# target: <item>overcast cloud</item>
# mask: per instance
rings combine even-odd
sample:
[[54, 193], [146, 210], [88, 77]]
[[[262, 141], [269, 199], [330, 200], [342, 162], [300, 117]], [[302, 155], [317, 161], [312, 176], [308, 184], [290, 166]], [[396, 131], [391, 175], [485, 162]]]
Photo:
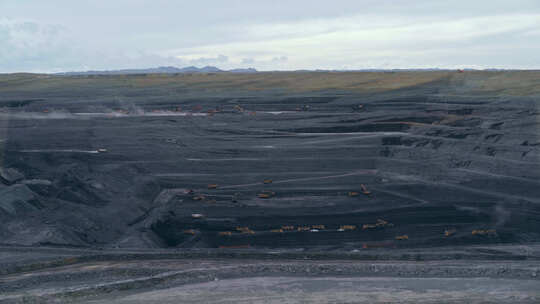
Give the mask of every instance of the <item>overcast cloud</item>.
[[458, 0], [450, 1], [416, 0], [340, 0], [250, 1], [230, 0], [226, 1], [104, 0], [84, 1], [62, 0], [0, 0], [0, 72], [50, 72], [98, 69], [142, 68], [166, 65], [181, 66], [194, 65], [198, 66], [213, 65], [223, 69], [253, 67], [262, 70], [391, 68], [454, 68], [458, 67], [540, 69], [540, 1], [536, 0]]

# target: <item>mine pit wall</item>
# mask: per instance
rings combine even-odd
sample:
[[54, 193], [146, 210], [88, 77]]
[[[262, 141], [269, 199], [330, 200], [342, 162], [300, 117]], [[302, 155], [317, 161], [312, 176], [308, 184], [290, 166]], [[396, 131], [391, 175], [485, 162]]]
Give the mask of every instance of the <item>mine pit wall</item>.
[[[21, 173], [3, 180], [0, 191], [7, 193], [0, 200], [1, 237], [8, 244], [72, 246], [171, 247], [241, 247], [270, 248], [288, 247], [359, 248], [438, 246], [465, 244], [523, 243], [539, 241], [540, 151], [538, 99], [534, 96], [489, 92], [473, 92], [458, 79], [468, 75], [457, 75], [393, 90], [366, 92], [334, 89], [298, 92], [274, 90], [251, 91], [225, 90], [219, 93], [186, 90], [184, 96], [176, 93], [175, 84], [152, 87], [117, 87], [113, 97], [107, 88], [114, 85], [114, 79], [66, 79], [62, 81], [100, 81], [97, 86], [15, 90], [4, 94], [0, 102], [9, 112], [0, 118], [3, 159], [2, 168]], [[363, 230], [363, 225], [374, 225], [380, 219], [393, 225]], [[294, 226], [293, 231], [271, 232], [283, 226]], [[33, 100], [10, 108], [16, 100]], [[260, 198], [262, 191], [272, 191], [271, 197]], [[344, 224], [356, 228], [339, 231]], [[370, 193], [365, 195], [360, 185], [365, 185]], [[203, 214], [202, 218], [194, 219], [192, 214]], [[216, 189], [208, 189], [208, 184], [217, 184]], [[248, 232], [236, 230], [247, 226]], [[445, 231], [456, 231], [447, 237]], [[324, 224], [324, 229], [312, 228]]]

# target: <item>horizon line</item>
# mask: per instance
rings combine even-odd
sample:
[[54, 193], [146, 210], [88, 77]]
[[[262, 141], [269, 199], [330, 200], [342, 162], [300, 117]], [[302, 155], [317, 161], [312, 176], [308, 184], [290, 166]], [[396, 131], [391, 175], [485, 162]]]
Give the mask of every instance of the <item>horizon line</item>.
[[[172, 66], [163, 66], [144, 68], [127, 68], [104, 70], [93, 69], [89, 70], [73, 70], [57, 72], [34, 72], [28, 71], [6, 72], [0, 72], [0, 75], [27, 74], [42, 75], [64, 76], [101, 75], [109, 75], [113, 74], [120, 75], [124, 72], [128, 74], [182, 74], [197, 73], [201, 74], [222, 73], [242, 74], [243, 73], [261, 73], [284, 72], [377, 72], [392, 71], [396, 72], [403, 71], [489, 71], [540, 71], [540, 68], [472, 68], [468, 67], [456, 68], [440, 68], [436, 67], [428, 68], [369, 68], [347, 69], [321, 69], [323, 68], [311, 69], [279, 70], [258, 70], [252, 67], [244, 68], [221, 69], [214, 66], [201, 66], [203, 67], [191, 66], [182, 67]], [[179, 71], [159, 71], [159, 69], [176, 69]], [[209, 68], [216, 70], [204, 71]]]

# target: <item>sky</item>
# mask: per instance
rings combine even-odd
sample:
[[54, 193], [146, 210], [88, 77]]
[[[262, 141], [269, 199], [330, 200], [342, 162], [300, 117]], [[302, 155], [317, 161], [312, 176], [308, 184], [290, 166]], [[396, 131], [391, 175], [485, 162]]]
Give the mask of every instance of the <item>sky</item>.
[[450, 1], [416, 0], [191, 0], [0, 0], [0, 73], [23, 72], [49, 72], [143, 68], [162, 66], [214, 66], [224, 69], [253, 67], [259, 70], [437, 68], [475, 68], [540, 69], [540, 0], [454, 0]]

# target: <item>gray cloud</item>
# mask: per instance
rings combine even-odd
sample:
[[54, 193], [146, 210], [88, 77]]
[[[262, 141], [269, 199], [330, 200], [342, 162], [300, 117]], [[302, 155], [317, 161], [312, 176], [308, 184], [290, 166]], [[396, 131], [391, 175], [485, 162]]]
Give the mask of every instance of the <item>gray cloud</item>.
[[1, 0], [0, 12], [9, 19], [0, 19], [0, 72], [131, 68], [164, 65], [216, 65], [222, 68], [232, 68], [249, 65], [259, 69], [292, 69], [390, 67], [452, 67], [465, 65], [479, 67], [540, 68], [540, 3], [536, 0], [466, 0], [444, 1], [418, 0], [337, 0], [330, 3], [326, 0], [266, 1], [218, 0], [182, 1], [152, 0], [81, 1]]
[[[213, 65], [221, 65], [228, 62], [228, 57], [224, 55], [221, 54], [217, 56], [212, 58], [213, 57], [203, 57], [187, 60], [187, 63], [188, 61], [190, 65], [202, 66]], [[182, 58], [181, 56], [178, 58]]]
[[272, 60], [270, 61], [277, 63], [281, 62], [285, 62], [288, 61], [288, 57], [286, 56], [279, 56], [281, 57], [276, 57], [272, 58]]
[[16, 69], [27, 70], [37, 70], [54, 66], [61, 66], [65, 64], [67, 59], [65, 55], [73, 52], [69, 45], [69, 38], [64, 28], [58, 25], [43, 25], [33, 22], [9, 22], [0, 20], [0, 70], [12, 70]]

